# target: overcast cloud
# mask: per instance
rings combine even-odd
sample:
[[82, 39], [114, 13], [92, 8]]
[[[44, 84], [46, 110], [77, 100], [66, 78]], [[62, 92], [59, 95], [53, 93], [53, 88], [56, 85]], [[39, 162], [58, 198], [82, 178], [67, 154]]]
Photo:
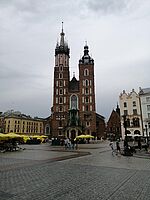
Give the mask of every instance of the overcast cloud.
[[10, 109], [18, 110], [26, 114], [33, 116], [46, 117], [50, 115], [50, 109], [52, 105], [54, 57], [54, 53], [56, 42], [60, 38], [61, 22], [64, 21], [64, 31], [71, 50], [70, 67], [72, 77], [74, 71], [78, 79], [78, 62], [83, 53], [83, 49], [86, 39], [88, 43], [90, 52], [95, 61], [95, 72], [97, 111], [100, 114], [108, 118], [113, 108], [116, 108], [119, 95], [124, 89], [129, 93], [133, 88], [138, 92], [139, 87], [150, 87], [149, 83], [150, 69], [150, 0], [91, 0], [69, 0], [60, 0], [56, 1], [52, 0], [0, 0], [0, 111], [4, 112]]

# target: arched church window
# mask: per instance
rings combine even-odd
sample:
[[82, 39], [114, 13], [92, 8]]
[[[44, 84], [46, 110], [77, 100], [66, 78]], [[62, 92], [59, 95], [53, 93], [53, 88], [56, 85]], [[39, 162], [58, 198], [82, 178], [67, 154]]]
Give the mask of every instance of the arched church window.
[[85, 80], [85, 85], [88, 86], [89, 86], [89, 80]]
[[86, 69], [84, 71], [84, 76], [88, 76], [89, 75], [89, 71], [90, 70]]
[[63, 81], [61, 80], [60, 79], [59, 84], [62, 88], [63, 84]]
[[63, 102], [63, 98], [61, 96], [59, 99], [59, 103], [62, 104]]
[[85, 88], [85, 94], [89, 94], [89, 92], [88, 88]]
[[78, 107], [78, 99], [76, 95], [72, 95], [71, 98], [71, 109], [77, 109]]
[[86, 103], [89, 103], [89, 97], [86, 97]]
[[87, 104], [86, 107], [86, 111], [89, 111], [88, 106]]
[[59, 67], [59, 71], [63, 71], [63, 65], [60, 65]]
[[59, 94], [62, 95], [63, 93], [63, 89], [60, 89]]
[[61, 73], [59, 73], [59, 78], [62, 79], [63, 78], [63, 74]]
[[49, 125], [46, 125], [46, 132], [45, 130], [47, 136], [48, 135], [50, 134], [50, 129]]

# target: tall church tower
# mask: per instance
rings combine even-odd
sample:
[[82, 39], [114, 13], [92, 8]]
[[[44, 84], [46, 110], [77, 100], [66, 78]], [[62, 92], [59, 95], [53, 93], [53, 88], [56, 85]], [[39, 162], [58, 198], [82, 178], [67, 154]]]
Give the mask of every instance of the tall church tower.
[[67, 122], [69, 105], [69, 98], [68, 91], [70, 75], [69, 72], [69, 58], [70, 58], [69, 54], [70, 50], [67, 43], [64, 38], [65, 34], [63, 30], [63, 21], [62, 24], [62, 30], [60, 34], [60, 40], [59, 44], [58, 41], [55, 50], [55, 58], [54, 77], [53, 96], [52, 119], [51, 117], [52, 129], [53, 136], [55, 136], [62, 135], [63, 127], [66, 126]]
[[87, 44], [84, 47], [84, 53], [83, 57], [79, 60], [79, 78], [80, 98], [79, 102], [80, 118], [85, 128], [85, 134], [90, 134], [94, 136], [96, 136], [96, 120], [95, 101], [95, 92], [94, 73], [94, 61], [89, 55], [89, 50]]

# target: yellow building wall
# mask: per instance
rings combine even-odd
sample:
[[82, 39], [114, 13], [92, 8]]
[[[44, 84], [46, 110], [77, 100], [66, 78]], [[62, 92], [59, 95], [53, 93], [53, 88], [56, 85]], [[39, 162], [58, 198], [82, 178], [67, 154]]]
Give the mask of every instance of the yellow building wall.
[[17, 118], [13, 117], [8, 117], [10, 118], [5, 118], [5, 133], [14, 132], [14, 133], [23, 134], [33, 135], [37, 134], [40, 135], [44, 134], [44, 124], [42, 120], [26, 119]]

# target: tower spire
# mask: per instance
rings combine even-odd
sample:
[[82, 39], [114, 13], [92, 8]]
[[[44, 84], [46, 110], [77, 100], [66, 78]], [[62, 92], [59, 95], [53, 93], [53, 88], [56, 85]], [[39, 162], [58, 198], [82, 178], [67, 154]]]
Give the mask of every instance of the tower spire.
[[63, 32], [63, 21], [62, 23], [62, 34]]
[[64, 31], [63, 22], [62, 23], [60, 37], [60, 42], [59, 43], [57, 42], [55, 50], [55, 55], [59, 54], [62, 53], [60, 54], [64, 53], [69, 56], [69, 52], [70, 50], [66, 41], [65, 40], [65, 35]]
[[84, 56], [89, 55], [89, 49], [88, 51], [87, 40], [84, 47]]
[[87, 39], [85, 42], [85, 46], [87, 46]]
[[62, 32], [60, 33], [61, 37], [60, 42], [60, 46], [64, 46], [64, 35], [65, 35], [63, 31], [63, 21], [62, 24]]

